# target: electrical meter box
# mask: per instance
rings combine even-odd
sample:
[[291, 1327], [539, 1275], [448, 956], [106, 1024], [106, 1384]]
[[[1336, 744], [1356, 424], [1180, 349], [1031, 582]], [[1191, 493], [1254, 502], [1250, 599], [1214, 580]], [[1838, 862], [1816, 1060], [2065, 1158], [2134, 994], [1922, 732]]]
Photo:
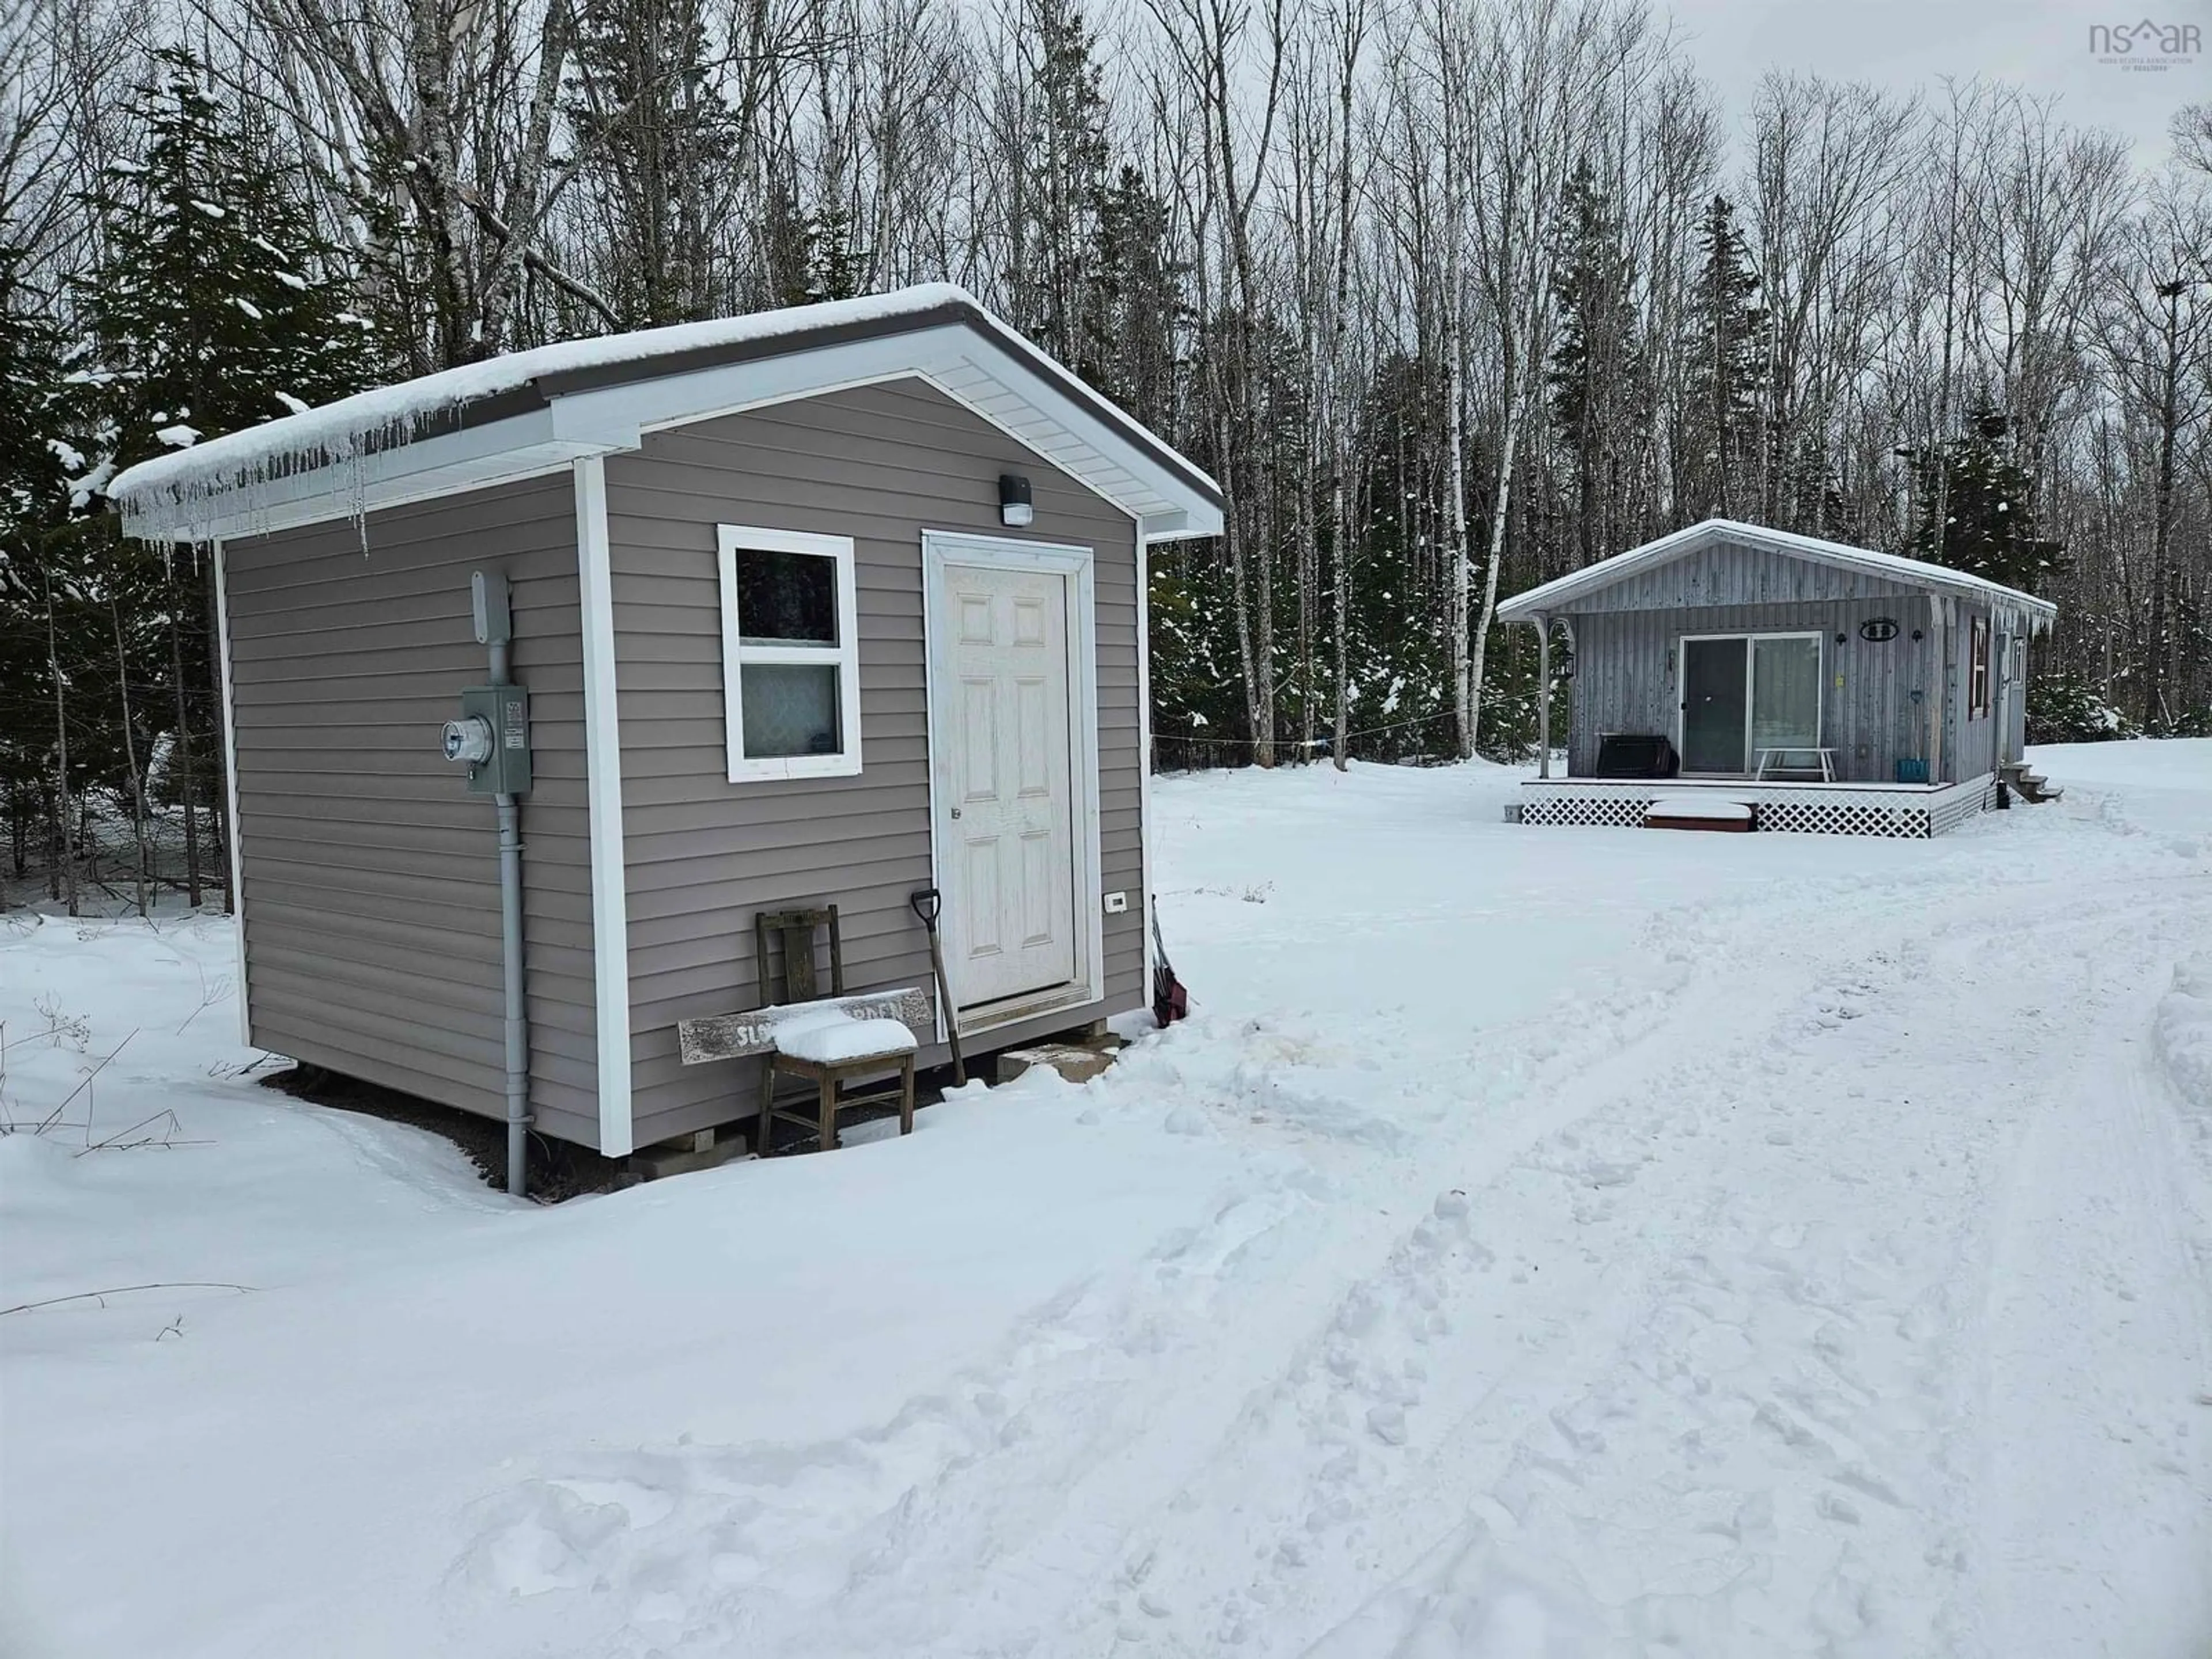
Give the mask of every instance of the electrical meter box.
[[519, 684], [470, 687], [462, 692], [462, 718], [453, 725], [464, 728], [468, 738], [489, 737], [489, 746], [478, 742], [465, 742], [458, 750], [449, 738], [447, 750], [451, 757], [467, 762], [467, 785], [471, 793], [521, 794], [531, 789], [532, 777], [527, 689]]

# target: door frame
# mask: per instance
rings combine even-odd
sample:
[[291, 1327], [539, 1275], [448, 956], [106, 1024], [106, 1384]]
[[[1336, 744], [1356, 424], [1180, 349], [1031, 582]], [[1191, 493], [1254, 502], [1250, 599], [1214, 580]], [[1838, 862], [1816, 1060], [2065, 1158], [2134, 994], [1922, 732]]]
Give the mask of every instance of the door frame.
[[[961, 1022], [963, 1035], [986, 1031], [1054, 1011], [1100, 1001], [1105, 983], [1100, 896], [1103, 886], [1099, 802], [1098, 702], [1094, 549], [1089, 546], [1025, 540], [968, 532], [925, 531], [922, 534], [922, 581], [932, 881], [945, 896], [940, 924], [949, 978], [961, 960], [960, 917], [940, 831], [944, 800], [951, 793], [950, 736], [957, 726], [945, 702], [951, 683], [942, 591], [948, 567], [972, 567], [1054, 574], [1066, 577], [1071, 827], [1075, 979], [1068, 984], [994, 1003]], [[939, 1037], [944, 1040], [950, 1008], [939, 1007]], [[951, 1001], [958, 1008], [959, 987], [954, 983]]]
[[1683, 756], [1686, 708], [1686, 647], [1691, 642], [1740, 640], [1745, 642], [1745, 687], [1742, 742], [1743, 769], [1732, 773], [1692, 773], [1684, 767], [1682, 776], [1748, 777], [1754, 769], [1752, 743], [1754, 715], [1756, 641], [1772, 639], [1812, 638], [1816, 643], [1816, 696], [1814, 734], [1816, 744], [1825, 732], [1825, 696], [1827, 671], [1826, 635], [1822, 630], [1797, 629], [1741, 630], [1677, 635], [1675, 650], [1675, 701], [1674, 742], [1677, 757]]

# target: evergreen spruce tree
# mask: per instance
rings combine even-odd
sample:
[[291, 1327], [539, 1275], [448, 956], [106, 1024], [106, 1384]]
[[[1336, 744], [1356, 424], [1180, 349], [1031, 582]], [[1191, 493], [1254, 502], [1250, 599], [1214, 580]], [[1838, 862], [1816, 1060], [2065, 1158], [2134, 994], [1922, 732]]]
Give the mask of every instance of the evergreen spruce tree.
[[1909, 551], [1920, 557], [2028, 592], [2037, 592], [2064, 569], [2064, 548], [2037, 532], [2033, 506], [2035, 482], [2011, 450], [2008, 416], [1985, 399], [1968, 411], [1964, 434], [1946, 442], [1932, 455], [1923, 452], [1913, 457], [1917, 512]]
[[759, 286], [750, 298], [754, 308], [785, 307], [808, 303], [812, 298], [812, 229], [787, 168], [777, 167], [769, 178], [757, 232], [760, 270]]
[[863, 252], [857, 244], [854, 214], [842, 197], [825, 202], [807, 221], [808, 274], [807, 300], [814, 302], [852, 298], [860, 295], [866, 265]]
[[[324, 403], [357, 390], [375, 373], [373, 336], [349, 307], [349, 290], [337, 251], [319, 234], [301, 179], [265, 134], [249, 129], [218, 102], [204, 68], [188, 52], [158, 50], [131, 110], [143, 134], [133, 160], [111, 167], [94, 202], [105, 228], [105, 256], [76, 296], [97, 369], [88, 376], [96, 448], [92, 477], [98, 481], [148, 458]], [[70, 631], [83, 667], [76, 714], [106, 724], [106, 786], [138, 828], [139, 891], [145, 891], [143, 831], [156, 788], [189, 805], [221, 800], [210, 598], [208, 562], [123, 539], [111, 514], [99, 513], [73, 527]], [[221, 862], [202, 857], [197, 813], [185, 813], [186, 853], [197, 898], [198, 872]]]
[[64, 333], [53, 319], [52, 297], [31, 282], [25, 251], [0, 241], [0, 588], [21, 584], [42, 537], [67, 514], [70, 478], [84, 470], [84, 457], [71, 441]]
[[54, 319], [52, 296], [32, 281], [24, 250], [0, 242], [0, 806], [8, 815], [13, 873], [21, 875], [52, 816], [57, 754], [46, 613], [47, 599], [70, 519], [73, 482], [88, 469], [81, 409], [75, 406], [65, 337]]
[[632, 327], [671, 324], [712, 315], [717, 307], [715, 204], [726, 190], [736, 157], [736, 118], [714, 86], [709, 70], [710, 42], [702, 0], [593, 0], [581, 9], [563, 105], [593, 194], [606, 203], [600, 292]]
[[1636, 409], [1637, 319], [1621, 228], [1584, 160], [1571, 179], [1559, 225], [1560, 261], [1557, 286], [1561, 316], [1560, 337], [1547, 369], [1553, 419], [1572, 461], [1577, 496], [1576, 536], [1579, 565], [1620, 550], [1609, 507], [1622, 465], [1620, 438], [1638, 418]]
[[1089, 382], [1147, 425], [1164, 431], [1173, 416], [1176, 374], [1176, 331], [1187, 310], [1180, 270], [1172, 255], [1170, 208], [1133, 167], [1126, 166], [1099, 198], [1093, 253], [1086, 276], [1089, 292], [1071, 365]]
[[203, 66], [188, 52], [171, 47], [155, 53], [155, 76], [139, 92], [136, 112], [146, 131], [140, 160], [111, 168], [98, 203], [106, 229], [107, 256], [80, 298], [104, 370], [100, 403], [109, 429], [111, 458], [118, 468], [170, 449], [280, 416], [357, 391], [375, 371], [372, 334], [352, 312], [338, 252], [319, 234], [297, 176], [216, 102]]
[[1018, 320], [1045, 349], [1065, 363], [1080, 364], [1103, 316], [1093, 264], [1102, 206], [1109, 187], [1109, 147], [1106, 132], [1107, 106], [1095, 36], [1079, 6], [1069, 0], [1036, 0], [1030, 19], [1038, 58], [1024, 93], [1024, 126], [1019, 199], [1025, 209], [1016, 228], [1024, 244], [1017, 254], [1013, 298]]
[[1698, 234], [1702, 258], [1689, 307], [1689, 335], [1684, 352], [1687, 372], [1679, 441], [1682, 490], [1679, 508], [1685, 518], [1726, 516], [1749, 500], [1747, 477], [1757, 452], [1756, 408], [1767, 374], [1765, 336], [1767, 313], [1756, 303], [1759, 285], [1730, 203], [1717, 194], [1703, 216]]

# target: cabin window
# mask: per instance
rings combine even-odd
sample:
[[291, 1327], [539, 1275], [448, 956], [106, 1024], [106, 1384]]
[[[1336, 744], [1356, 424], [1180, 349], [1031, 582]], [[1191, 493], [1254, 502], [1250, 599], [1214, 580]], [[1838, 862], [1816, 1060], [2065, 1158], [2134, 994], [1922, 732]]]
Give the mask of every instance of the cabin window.
[[1987, 618], [1975, 618], [1971, 623], [1969, 669], [1969, 718], [1987, 716], [1990, 707], [1991, 651], [1990, 624]]
[[723, 525], [719, 527], [720, 596], [728, 775], [732, 781], [856, 775], [861, 770], [854, 547], [851, 538]]

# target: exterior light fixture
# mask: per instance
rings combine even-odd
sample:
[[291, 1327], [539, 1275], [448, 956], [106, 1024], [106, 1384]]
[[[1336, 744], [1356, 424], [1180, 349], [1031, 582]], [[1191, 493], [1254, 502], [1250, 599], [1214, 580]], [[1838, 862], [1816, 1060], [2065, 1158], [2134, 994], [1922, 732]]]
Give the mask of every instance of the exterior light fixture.
[[1009, 527], [1026, 527], [1034, 521], [1034, 508], [1030, 482], [1027, 477], [1012, 474], [1001, 474], [999, 480], [1000, 507], [1002, 524]]

